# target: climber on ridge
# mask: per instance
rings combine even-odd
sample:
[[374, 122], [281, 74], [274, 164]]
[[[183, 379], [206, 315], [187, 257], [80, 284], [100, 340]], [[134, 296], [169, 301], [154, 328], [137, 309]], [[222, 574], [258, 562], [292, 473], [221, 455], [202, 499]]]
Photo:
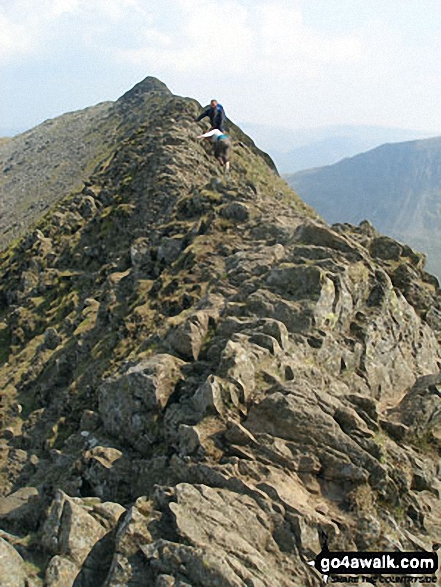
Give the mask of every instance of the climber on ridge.
[[211, 126], [210, 130], [217, 129], [223, 132], [226, 118], [224, 108], [214, 99], [210, 101], [210, 106], [205, 109], [195, 120], [197, 122], [208, 116], [210, 118]]
[[227, 135], [220, 130], [216, 128], [214, 128], [196, 138], [201, 139], [206, 139], [211, 141], [214, 147], [214, 155], [220, 164], [225, 167], [225, 169], [228, 173], [230, 165], [229, 159], [231, 151], [231, 142]]

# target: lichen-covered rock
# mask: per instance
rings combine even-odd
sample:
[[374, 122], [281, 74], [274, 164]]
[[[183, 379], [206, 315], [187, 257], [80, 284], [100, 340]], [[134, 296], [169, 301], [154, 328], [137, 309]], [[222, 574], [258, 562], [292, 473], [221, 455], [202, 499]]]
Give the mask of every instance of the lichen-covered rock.
[[197, 412], [203, 415], [210, 414], [224, 414], [226, 410], [227, 397], [229, 400], [228, 388], [230, 387], [223, 380], [215, 376], [210, 375], [203, 385], [200, 386], [193, 397], [193, 404]]
[[40, 510], [41, 506], [39, 498], [39, 493], [37, 489], [33, 487], [24, 487], [13, 493], [0, 499], [0, 524], [4, 528], [14, 532], [26, 532], [36, 530], [41, 512]]
[[151, 443], [155, 441], [157, 435], [154, 416], [165, 407], [177, 384], [181, 377], [180, 367], [185, 363], [178, 358], [165, 354], [159, 354], [145, 360], [130, 368], [122, 375], [105, 381], [99, 391], [99, 412], [105, 428], [110, 434], [120, 437], [141, 450], [146, 450]]
[[0, 578], [2, 587], [25, 587], [27, 583], [26, 580], [26, 573], [23, 559], [16, 550], [16, 549], [0, 536], [0, 570], [1, 576]]
[[245, 204], [238, 202], [233, 202], [228, 204], [221, 208], [220, 215], [225, 218], [238, 222], [244, 222], [249, 219], [250, 213], [248, 208]]
[[134, 268], [141, 269], [151, 270], [153, 265], [152, 261], [151, 252], [151, 245], [149, 240], [145, 238], [140, 238], [133, 242], [130, 248], [130, 255], [131, 263]]
[[84, 453], [79, 466], [83, 479], [92, 487], [95, 494], [102, 499], [113, 499], [117, 494], [119, 498], [128, 499], [131, 495], [131, 463], [123, 453], [117, 449], [99, 445]]
[[105, 528], [86, 512], [82, 505], [69, 497], [61, 491], [58, 491], [50, 509], [43, 528], [42, 543], [49, 553], [67, 556], [74, 563], [79, 566], [83, 563], [93, 547], [106, 533]]
[[[235, 494], [226, 490], [180, 484], [175, 489], [169, 501], [160, 506], [163, 513], [171, 512], [170, 522], [178, 538], [176, 542], [157, 540], [141, 547], [150, 572], [171, 576], [188, 581], [190, 585], [216, 585], [228, 587], [241, 587], [244, 583], [263, 587], [267, 584], [270, 575], [274, 583], [283, 587], [304, 585], [308, 574], [303, 565], [295, 565], [287, 543], [282, 552], [277, 542], [279, 517], [263, 510], [251, 497]], [[240, 530], [247, 527], [246, 535]]]
[[141, 548], [152, 541], [152, 537], [148, 527], [148, 522], [152, 521], [151, 506], [147, 500], [140, 498], [133, 507], [128, 510], [118, 527], [115, 538], [114, 554], [103, 587], [119, 587], [125, 585], [131, 585], [154, 584], [152, 580], [152, 574], [148, 571], [144, 556], [142, 555]]
[[407, 435], [422, 438], [431, 438], [441, 444], [441, 393], [437, 386], [441, 387], [441, 373], [436, 374], [421, 377], [416, 380], [414, 384], [401, 400], [397, 406], [390, 410], [388, 415], [392, 423], [405, 425], [402, 436]]
[[58, 555], [55, 555], [50, 561], [47, 567], [45, 575], [45, 583], [46, 587], [73, 587], [76, 578], [79, 572], [79, 567], [73, 561], [66, 557]]
[[185, 360], [197, 360], [209, 328], [209, 316], [207, 312], [199, 311], [187, 319], [184, 323], [171, 331], [168, 336], [168, 341], [173, 351]]

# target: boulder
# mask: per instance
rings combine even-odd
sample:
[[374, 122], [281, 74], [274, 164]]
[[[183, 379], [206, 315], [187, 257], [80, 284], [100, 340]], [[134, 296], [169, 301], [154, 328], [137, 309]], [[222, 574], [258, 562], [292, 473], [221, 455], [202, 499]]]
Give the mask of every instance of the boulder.
[[292, 264], [285, 263], [273, 268], [267, 280], [268, 284], [276, 289], [277, 292], [283, 295], [288, 295], [294, 300], [310, 299], [311, 300], [318, 300], [320, 296], [322, 288], [323, 272], [317, 266], [299, 266]]
[[167, 337], [167, 340], [171, 348], [181, 357], [186, 360], [197, 360], [209, 328], [209, 316], [207, 312], [203, 311], [198, 311], [187, 319], [184, 323], [171, 331]]
[[79, 567], [70, 559], [64, 556], [56, 555], [50, 561], [46, 569], [45, 578], [45, 587], [73, 587], [76, 578], [79, 572]]
[[0, 498], [0, 520], [3, 528], [8, 529], [14, 532], [28, 532], [36, 529], [40, 515], [39, 500], [39, 493], [37, 489], [33, 487], [23, 487], [9, 496]]
[[378, 236], [380, 237], [374, 238], [370, 246], [370, 253], [374, 258], [378, 258], [384, 260], [392, 260], [397, 261], [402, 254], [403, 250], [402, 246], [396, 241], [389, 237], [385, 236]]
[[217, 414], [222, 415], [226, 410], [226, 401], [229, 396], [228, 391], [228, 384], [220, 378], [211, 374], [207, 379], [197, 390], [193, 397], [193, 404], [196, 411], [197, 412], [202, 415]]
[[61, 342], [61, 338], [56, 329], [52, 327], [46, 330], [44, 336], [43, 344], [46, 348], [51, 350], [55, 350]]
[[240, 223], [245, 222], [249, 219], [250, 215], [249, 208], [248, 206], [240, 202], [234, 202], [227, 204], [220, 209], [220, 215], [224, 218]]
[[83, 508], [81, 500], [68, 497], [64, 492], [58, 490], [48, 513], [42, 532], [42, 544], [47, 551], [53, 554], [58, 554], [66, 556], [78, 566], [82, 564], [94, 546], [106, 533], [106, 529]]
[[23, 559], [15, 549], [14, 547], [1, 537], [0, 538], [0, 583], [2, 587], [26, 587], [27, 583], [26, 578], [26, 573]]
[[166, 237], [162, 239], [162, 240], [157, 252], [157, 258], [158, 262], [163, 264], [168, 265], [174, 262], [179, 256], [181, 252], [183, 244], [181, 238], [173, 237]]
[[139, 363], [128, 368], [126, 372], [119, 376], [106, 380], [99, 389], [99, 412], [106, 431], [125, 440], [143, 452], [156, 438], [155, 414], [160, 413], [165, 407], [177, 384], [181, 377], [180, 367], [185, 363], [179, 359], [167, 354], [159, 354], [144, 360]]
[[130, 258], [132, 267], [139, 269], [144, 269], [151, 270], [153, 265], [152, 258], [150, 253], [151, 249], [151, 245], [149, 239], [145, 238], [139, 238], [133, 242], [130, 248]]
[[250, 400], [256, 384], [255, 377], [256, 371], [255, 364], [258, 363], [259, 357], [253, 354], [252, 348], [246, 348], [246, 343], [243, 339], [239, 342], [229, 339], [222, 354], [218, 370], [219, 375], [228, 381], [232, 382], [240, 391], [239, 399], [242, 403], [246, 403]]

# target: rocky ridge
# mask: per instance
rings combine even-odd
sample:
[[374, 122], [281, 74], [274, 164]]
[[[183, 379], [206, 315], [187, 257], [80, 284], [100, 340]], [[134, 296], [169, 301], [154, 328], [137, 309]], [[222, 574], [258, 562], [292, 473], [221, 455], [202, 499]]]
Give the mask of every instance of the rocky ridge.
[[286, 176], [288, 183], [312, 206], [329, 222], [345, 221], [355, 223], [367, 218], [382, 232], [427, 254], [429, 270], [440, 278], [441, 274], [440, 226], [441, 137], [382, 145], [369, 151], [327, 166], [307, 170]]
[[156, 81], [149, 79], [120, 99], [127, 116], [136, 109], [145, 119], [79, 189], [57, 205], [33, 231], [1, 256], [0, 314], [2, 410], [1, 473], [4, 496], [0, 501], [0, 555], [8, 564], [10, 585], [85, 586], [224, 587], [319, 586], [322, 578], [306, 563], [320, 551], [325, 537], [334, 550], [430, 550], [441, 541], [441, 443], [440, 365], [441, 312], [438, 281], [424, 271], [424, 256], [378, 233], [370, 224], [328, 226], [285, 185], [266, 156], [235, 125], [229, 125], [234, 144], [231, 175], [224, 179], [206, 146], [195, 141], [198, 103], [157, 89]]
[[[73, 190], [81, 188], [96, 166], [100, 165], [110, 156], [117, 144], [132, 134], [139, 125], [140, 121], [138, 108], [143, 102], [133, 103], [134, 108], [130, 115], [126, 112], [124, 96], [119, 101], [102, 103], [77, 112], [71, 112], [45, 122], [30, 130], [11, 138], [0, 139], [0, 249], [4, 248], [8, 243], [22, 235], [54, 205]], [[156, 91], [169, 93], [168, 88], [157, 80], [151, 81]], [[141, 83], [135, 92], [146, 85]]]

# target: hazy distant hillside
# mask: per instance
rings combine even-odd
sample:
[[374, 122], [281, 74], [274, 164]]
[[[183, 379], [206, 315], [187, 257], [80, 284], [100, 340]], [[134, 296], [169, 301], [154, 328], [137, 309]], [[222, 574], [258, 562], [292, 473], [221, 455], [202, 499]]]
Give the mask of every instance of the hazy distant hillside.
[[112, 143], [117, 118], [109, 119], [108, 114], [113, 104], [104, 103], [79, 112], [73, 112], [45, 122], [35, 128], [17, 136], [0, 140], [0, 248], [19, 234], [55, 202], [75, 188], [82, 185], [82, 181], [91, 173], [94, 167], [107, 153]]
[[323, 168], [309, 170], [287, 176], [289, 184], [298, 191], [299, 195], [322, 214], [330, 222], [350, 222], [357, 223], [364, 219], [372, 221], [379, 230], [411, 244], [429, 254], [428, 267], [441, 276], [441, 137], [430, 139], [394, 144], [386, 144], [371, 151]]
[[136, 86], [115, 102], [107, 102], [49, 120], [30, 130], [14, 137], [0, 140], [0, 249], [13, 239], [22, 234], [52, 206], [62, 198], [82, 186], [91, 173], [107, 160], [110, 153], [138, 128], [143, 121], [143, 92], [149, 89], [156, 94], [170, 93], [167, 87], [157, 80], [148, 79]]
[[244, 123], [243, 128], [253, 136], [259, 146], [271, 154], [280, 172], [285, 173], [291, 173], [310, 168], [333, 164], [343, 159], [374, 148], [384, 143], [399, 142], [426, 138], [434, 134], [408, 129], [398, 129], [383, 127], [356, 125], [336, 125], [327, 127], [291, 129]]

